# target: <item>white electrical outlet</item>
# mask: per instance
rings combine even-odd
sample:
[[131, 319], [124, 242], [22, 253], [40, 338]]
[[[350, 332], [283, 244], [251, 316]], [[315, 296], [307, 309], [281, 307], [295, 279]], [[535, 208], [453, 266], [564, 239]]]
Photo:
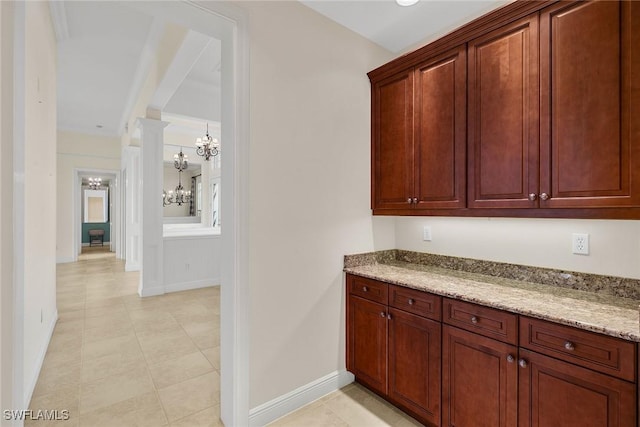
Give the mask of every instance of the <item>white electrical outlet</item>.
[[588, 255], [589, 253], [589, 234], [583, 233], [573, 233], [572, 238], [572, 250], [573, 254]]
[[429, 226], [424, 226], [423, 229], [423, 241], [430, 241], [432, 240], [431, 231], [431, 227]]

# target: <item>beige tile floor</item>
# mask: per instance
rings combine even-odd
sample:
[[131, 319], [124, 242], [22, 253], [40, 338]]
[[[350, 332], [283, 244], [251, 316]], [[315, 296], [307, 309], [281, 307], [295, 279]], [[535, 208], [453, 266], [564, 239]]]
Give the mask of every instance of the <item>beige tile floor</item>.
[[[26, 421], [25, 426], [111, 427], [174, 426], [186, 427], [222, 426], [219, 416], [219, 287], [208, 288], [141, 299], [137, 296], [138, 272], [124, 272], [124, 262], [96, 247], [81, 255], [78, 262], [57, 265], [57, 301], [59, 318], [30, 405], [31, 410], [68, 410], [70, 417], [66, 422]], [[351, 384], [272, 423], [276, 427], [351, 426], [355, 427], [420, 426], [417, 422], [361, 386]]]
[[146, 426], [221, 426], [219, 419], [219, 286], [142, 299], [137, 296], [138, 272], [124, 272], [124, 263], [111, 254], [92, 248], [90, 252], [81, 255], [78, 262], [57, 265], [57, 301], [59, 318], [30, 404], [30, 409], [69, 410], [69, 421], [48, 422], [40, 420], [27, 421], [24, 425], [43, 427], [52, 424], [68, 426], [107, 427]]
[[414, 427], [422, 425], [378, 396], [357, 384], [353, 383], [277, 420], [268, 426], [273, 427], [383, 427], [387, 426], [400, 427]]

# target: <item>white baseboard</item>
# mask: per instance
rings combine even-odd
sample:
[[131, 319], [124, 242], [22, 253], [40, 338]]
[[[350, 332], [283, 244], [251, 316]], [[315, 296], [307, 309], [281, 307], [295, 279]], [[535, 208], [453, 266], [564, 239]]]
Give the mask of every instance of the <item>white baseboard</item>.
[[73, 256], [69, 257], [70, 256], [62, 256], [56, 258], [56, 263], [59, 264], [64, 263], [68, 263], [75, 262], [76, 261]]
[[125, 271], [128, 272], [136, 271], [140, 271], [140, 265], [139, 263], [127, 262], [125, 260]]
[[165, 285], [165, 291], [166, 293], [183, 291], [202, 288], [208, 287], [219, 286], [220, 282], [220, 278], [208, 279], [210, 278], [206, 279], [188, 282], [176, 283]]
[[[104, 240], [103, 245], [99, 246], [93, 246], [96, 247], [100, 247], [107, 246], [111, 243], [109, 241], [105, 241]], [[82, 243], [82, 247], [91, 247], [90, 243]]]
[[353, 374], [345, 370], [341, 370], [329, 374], [277, 398], [251, 409], [249, 415], [249, 426], [254, 427], [258, 427], [263, 426], [272, 422], [279, 418], [353, 382], [354, 378]]
[[161, 295], [165, 294], [165, 290], [164, 287], [160, 286], [159, 287], [155, 287], [140, 289], [139, 287], [139, 291], [138, 293], [140, 297], [148, 297]]
[[58, 318], [58, 314], [57, 309], [54, 313], [51, 323], [50, 323], [48, 332], [46, 337], [46, 341], [42, 347], [38, 356], [36, 363], [36, 369], [28, 383], [28, 387], [24, 390], [25, 392], [25, 407], [29, 407], [30, 402], [37, 383], [38, 378], [44, 362], [45, 356], [57, 322]]

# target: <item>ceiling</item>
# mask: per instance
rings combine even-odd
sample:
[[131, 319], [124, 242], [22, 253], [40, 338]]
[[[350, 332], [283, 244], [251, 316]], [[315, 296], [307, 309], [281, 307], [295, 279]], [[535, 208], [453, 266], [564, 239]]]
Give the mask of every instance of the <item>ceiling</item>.
[[349, 0], [343, 1], [321, 0], [298, 0], [303, 4], [385, 48], [394, 53], [399, 53], [419, 43], [426, 44], [448, 33], [464, 24], [514, 0], [420, 0], [417, 4], [407, 7], [400, 6], [393, 0]]
[[[49, 1], [57, 40], [58, 54], [58, 129], [116, 137], [121, 136], [152, 64], [165, 28], [165, 23], [128, 5], [135, 3], [115, 1]], [[512, 0], [421, 0], [418, 4], [408, 7], [398, 6], [394, 0], [299, 0], [305, 5], [396, 54], [418, 43], [426, 43], [489, 11]], [[220, 121], [220, 42], [190, 30], [167, 76], [161, 83], [152, 100], [168, 117], [189, 118], [198, 122], [196, 126], [202, 128], [204, 122], [214, 123]]]

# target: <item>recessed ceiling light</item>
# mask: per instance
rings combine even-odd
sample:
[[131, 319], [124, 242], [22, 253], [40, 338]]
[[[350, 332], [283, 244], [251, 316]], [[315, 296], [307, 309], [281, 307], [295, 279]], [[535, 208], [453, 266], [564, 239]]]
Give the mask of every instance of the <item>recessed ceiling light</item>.
[[411, 6], [417, 3], [418, 3], [419, 0], [395, 0], [398, 5], [403, 6]]

